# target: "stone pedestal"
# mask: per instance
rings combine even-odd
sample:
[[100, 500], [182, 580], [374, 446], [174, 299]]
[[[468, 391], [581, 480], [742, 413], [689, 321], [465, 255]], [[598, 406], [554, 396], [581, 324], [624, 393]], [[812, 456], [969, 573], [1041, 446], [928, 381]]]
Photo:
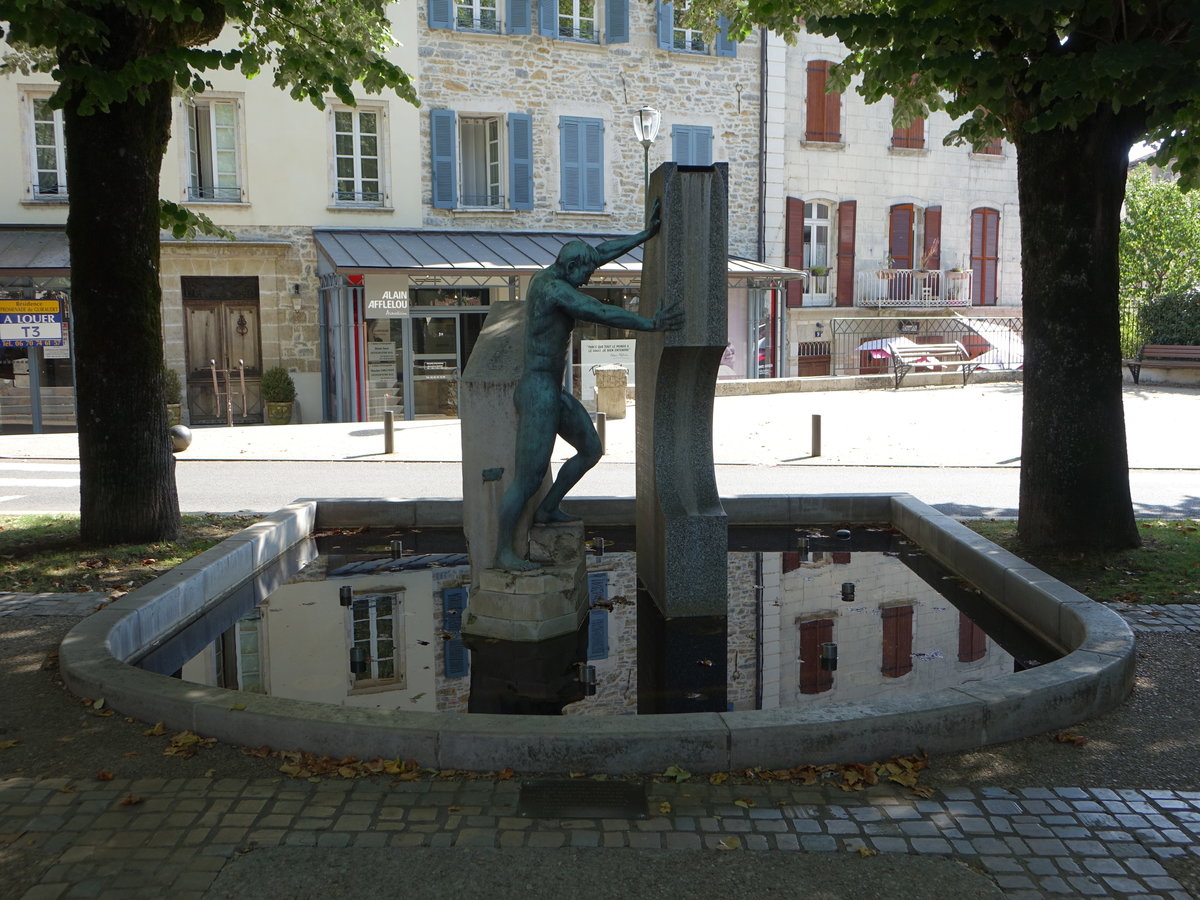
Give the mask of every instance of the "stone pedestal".
[[530, 529], [530, 559], [542, 565], [540, 569], [524, 572], [478, 567], [478, 586], [471, 591], [463, 627], [463, 634], [517, 642], [537, 642], [577, 631], [588, 613], [583, 523], [535, 525]]
[[609, 419], [623, 419], [626, 415], [626, 394], [628, 382], [628, 371], [622, 366], [598, 366], [594, 371], [596, 392], [596, 411], [603, 414]]
[[727, 520], [717, 491], [712, 450], [712, 416], [717, 371], [727, 344], [727, 164], [687, 168], [666, 162], [651, 175], [647, 204], [662, 201], [662, 226], [659, 234], [646, 243], [643, 262], [640, 315], [652, 317], [660, 305], [682, 304], [686, 317], [681, 330], [640, 336], [637, 343], [637, 566], [639, 579], [665, 617], [726, 615], [727, 605]]

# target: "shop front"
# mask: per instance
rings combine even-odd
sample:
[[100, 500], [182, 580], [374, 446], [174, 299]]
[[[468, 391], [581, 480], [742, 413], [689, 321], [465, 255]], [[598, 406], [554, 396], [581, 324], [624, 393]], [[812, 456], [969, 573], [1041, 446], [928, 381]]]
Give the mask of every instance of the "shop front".
[[[614, 236], [561, 233], [528, 233], [315, 229], [319, 257], [325, 421], [377, 421], [386, 409], [405, 419], [458, 416], [457, 385], [492, 302], [522, 299], [532, 276], [552, 263], [563, 244], [575, 238], [597, 244]], [[779, 294], [785, 281], [802, 275], [794, 270], [731, 257], [729, 261], [729, 321], [728, 378], [773, 377], [778, 370]], [[599, 269], [582, 290], [604, 303], [635, 310], [640, 302], [641, 247]], [[588, 404], [589, 382], [587, 369], [597, 342], [629, 342], [635, 333], [581, 321], [572, 340], [571, 389]]]
[[69, 259], [65, 234], [59, 229], [0, 229], [0, 434], [76, 431], [73, 359], [71, 337]]

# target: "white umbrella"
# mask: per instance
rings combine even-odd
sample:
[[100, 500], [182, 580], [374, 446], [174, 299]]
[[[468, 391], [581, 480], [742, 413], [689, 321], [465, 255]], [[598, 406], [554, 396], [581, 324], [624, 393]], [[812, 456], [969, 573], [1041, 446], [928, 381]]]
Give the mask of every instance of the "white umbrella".
[[908, 338], [901, 336], [890, 338], [884, 338], [867, 341], [855, 348], [856, 351], [882, 350], [890, 350], [893, 345], [898, 345], [903, 347], [914, 346], [919, 346]]

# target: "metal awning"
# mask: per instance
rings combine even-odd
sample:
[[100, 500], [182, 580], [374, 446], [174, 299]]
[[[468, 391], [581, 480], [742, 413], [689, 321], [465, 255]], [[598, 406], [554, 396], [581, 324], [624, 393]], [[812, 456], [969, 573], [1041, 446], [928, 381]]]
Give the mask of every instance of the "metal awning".
[[[579, 239], [596, 245], [619, 235], [546, 232], [314, 229], [316, 244], [337, 272], [347, 274], [391, 272], [410, 272], [424, 275], [501, 277], [531, 275], [552, 264], [562, 246], [570, 240]], [[731, 284], [786, 281], [806, 277], [803, 271], [730, 256], [727, 270]], [[641, 276], [642, 249], [639, 245], [621, 258], [596, 269], [599, 275], [624, 276], [633, 281]]]
[[19, 228], [0, 228], [0, 275], [17, 276], [65, 276], [70, 274], [70, 261], [67, 237], [62, 229]]

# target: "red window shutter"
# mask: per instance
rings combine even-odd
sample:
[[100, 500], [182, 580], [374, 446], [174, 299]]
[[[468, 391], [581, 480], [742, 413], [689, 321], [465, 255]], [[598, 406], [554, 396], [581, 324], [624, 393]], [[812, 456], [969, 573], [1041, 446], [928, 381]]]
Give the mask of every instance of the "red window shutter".
[[782, 554], [782, 573], [786, 574], [801, 568], [801, 553], [797, 551], [784, 551]]
[[800, 670], [799, 685], [801, 694], [816, 694], [832, 689], [834, 672], [820, 668], [820, 644], [833, 641], [833, 619], [821, 619], [801, 623], [799, 627], [800, 659]]
[[1002, 155], [1002, 138], [993, 138], [990, 142], [979, 151], [984, 154], [993, 155]]
[[919, 149], [925, 147], [924, 128], [925, 121], [923, 117], [917, 117], [907, 126], [894, 126], [892, 138], [892, 146], [898, 148]]
[[[788, 197], [786, 201], [785, 216], [785, 265], [791, 268], [804, 269], [803, 243], [804, 237], [804, 201], [798, 198]], [[802, 280], [787, 281], [786, 296], [786, 308], [802, 307], [804, 289]]]
[[850, 564], [852, 553], [848, 551], [831, 551], [831, 560], [833, 564]]
[[836, 142], [841, 140], [840, 125], [840, 92], [826, 93], [829, 69], [832, 63], [826, 60], [815, 60], [809, 62], [807, 70], [806, 119], [806, 140], [820, 142]]
[[938, 206], [930, 206], [924, 210], [924, 230], [922, 260], [922, 266], [927, 269], [941, 269], [940, 253], [942, 222], [942, 208]]
[[982, 628], [971, 620], [966, 614], [960, 611], [959, 624], [959, 638], [958, 661], [963, 662], [974, 662], [986, 656], [986, 635]]
[[837, 243], [836, 302], [837, 306], [846, 307], [853, 305], [856, 225], [856, 201], [848, 200], [839, 202], [837, 212]]
[[891, 268], [900, 269], [913, 269], [913, 238], [914, 208], [912, 204], [899, 204], [891, 207], [889, 211], [889, 252], [892, 258]]
[[913, 608], [909, 605], [884, 608], [881, 612], [883, 629], [882, 644], [882, 674], [886, 677], [901, 677], [912, 670]]
[[973, 273], [973, 298], [976, 305], [995, 305], [998, 297], [998, 251], [999, 211], [991, 208], [978, 208], [972, 211], [971, 228], [971, 265]]

